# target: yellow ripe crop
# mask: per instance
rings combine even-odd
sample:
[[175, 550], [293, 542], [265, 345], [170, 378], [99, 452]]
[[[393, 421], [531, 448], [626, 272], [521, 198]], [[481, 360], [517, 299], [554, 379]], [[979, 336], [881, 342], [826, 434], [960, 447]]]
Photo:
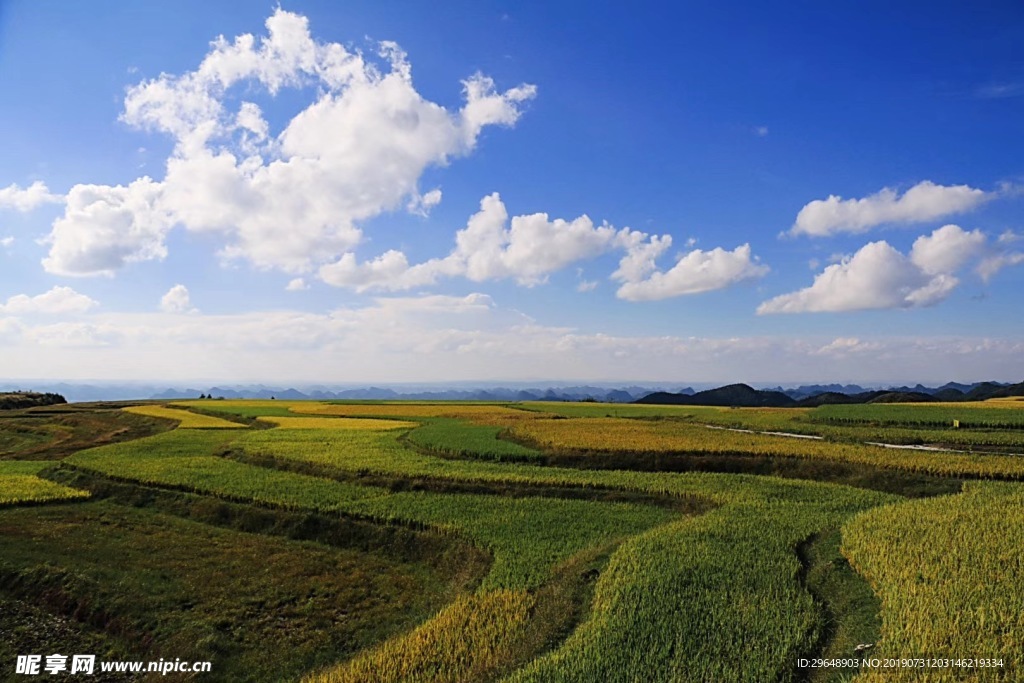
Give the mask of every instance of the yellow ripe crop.
[[353, 417], [443, 417], [476, 419], [491, 416], [515, 416], [525, 414], [521, 411], [499, 405], [467, 405], [455, 403], [444, 404], [418, 403], [360, 404], [339, 404], [307, 403], [291, 405], [291, 410], [296, 413]]
[[391, 640], [333, 669], [308, 676], [303, 683], [364, 683], [369, 680], [378, 683], [430, 683], [434, 681], [465, 681], [488, 680], [510, 659], [521, 641], [529, 636], [529, 617], [535, 599], [525, 591], [497, 590], [479, 595], [461, 597], [434, 618], [407, 634]]
[[291, 417], [261, 416], [256, 420], [273, 424], [282, 429], [321, 429], [351, 431], [369, 431], [390, 430], [416, 427], [419, 423], [387, 419], [322, 417]]
[[[855, 518], [843, 528], [843, 550], [854, 567], [869, 580], [882, 602], [882, 639], [871, 657], [1002, 658], [1004, 666], [987, 671], [952, 669], [930, 673], [927, 680], [1018, 680], [1022, 659], [1021, 636], [1024, 632], [1024, 574], [1021, 570], [1021, 549], [1024, 544], [1024, 484], [969, 482], [961, 495], [930, 498], [871, 509]], [[877, 671], [857, 679], [867, 681], [922, 680], [919, 669]]]
[[193, 429], [245, 428], [245, 425], [215, 417], [193, 413], [186, 410], [171, 408], [160, 405], [145, 405], [128, 407], [121, 409], [130, 413], [152, 417], [171, 419], [179, 421], [178, 428]]
[[20, 461], [1, 461], [0, 466], [0, 505], [10, 505], [31, 502], [41, 502], [53, 500], [66, 500], [80, 498], [88, 498], [90, 494], [86, 491], [75, 489], [40, 478], [36, 474], [45, 467], [52, 466], [52, 462]]

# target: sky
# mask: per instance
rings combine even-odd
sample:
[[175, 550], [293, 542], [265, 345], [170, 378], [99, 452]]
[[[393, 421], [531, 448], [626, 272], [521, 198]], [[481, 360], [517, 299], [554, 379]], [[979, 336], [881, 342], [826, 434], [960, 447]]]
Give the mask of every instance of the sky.
[[0, 379], [362, 383], [548, 381], [795, 384], [813, 382], [901, 383], [1024, 379], [1024, 5], [1014, 2], [717, 2], [657, 3], [292, 1], [139, 3], [0, 0]]

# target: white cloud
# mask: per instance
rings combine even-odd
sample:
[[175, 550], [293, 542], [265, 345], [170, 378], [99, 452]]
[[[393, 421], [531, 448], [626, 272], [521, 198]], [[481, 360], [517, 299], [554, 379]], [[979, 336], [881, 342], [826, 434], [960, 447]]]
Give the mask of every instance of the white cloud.
[[672, 243], [671, 235], [653, 236], [648, 240], [640, 233], [632, 233], [633, 241], [628, 245], [626, 253], [620, 261], [618, 269], [612, 273], [612, 279], [627, 282], [634, 282], [641, 281], [657, 269], [656, 260], [665, 253]]
[[982, 253], [986, 245], [986, 236], [979, 230], [968, 232], [956, 225], [950, 224], [937, 229], [930, 235], [924, 235], [916, 239], [910, 253], [910, 260], [926, 274], [933, 275], [956, 272], [966, 263], [975, 259]]
[[0, 240], [0, 247], [8, 248], [14, 244], [15, 240], [14, 236], [6, 236]]
[[[64, 274], [110, 274], [129, 262], [163, 258], [166, 253], [165, 236], [173, 226], [220, 235], [226, 242], [221, 256], [298, 274], [330, 261], [362, 242], [361, 222], [402, 206], [422, 214], [441, 201], [440, 189], [420, 195], [417, 181], [428, 167], [446, 165], [452, 157], [471, 153], [486, 125], [512, 126], [520, 116], [522, 103], [535, 96], [535, 87], [526, 84], [500, 93], [490, 78], [477, 73], [463, 82], [464, 107], [454, 112], [421, 97], [412, 84], [411, 67], [405, 55], [394, 43], [381, 43], [383, 65], [337, 43], [318, 42], [310, 34], [307, 18], [278, 8], [266, 22], [267, 35], [217, 39], [196, 70], [176, 76], [164, 74], [128, 89], [122, 119], [131, 126], [170, 134], [176, 142], [163, 182], [144, 178], [124, 187], [78, 186], [71, 191], [68, 212], [52, 226], [47, 271]], [[315, 101], [297, 114], [275, 136], [256, 102], [233, 104], [235, 93], [244, 83], [246, 96], [276, 93], [285, 87], [314, 91]], [[92, 202], [70, 199], [87, 192]]]
[[753, 257], [749, 244], [744, 244], [731, 251], [718, 248], [707, 251], [695, 249], [681, 256], [673, 267], [667, 271], [655, 271], [643, 279], [630, 279], [634, 274], [647, 270], [647, 266], [629, 273], [620, 266], [617, 279], [625, 280], [616, 293], [619, 298], [631, 301], [648, 301], [721, 289], [744, 280], [761, 277], [769, 271], [768, 267], [761, 264]]
[[[510, 217], [497, 192], [481, 199], [480, 210], [469, 219], [467, 227], [457, 232], [455, 248], [446, 256], [411, 265], [403, 252], [390, 250], [372, 260], [359, 262], [353, 252], [346, 253], [337, 262], [320, 267], [319, 275], [327, 283], [361, 292], [375, 289], [396, 291], [428, 286], [445, 277], [464, 277], [475, 282], [509, 279], [528, 287], [546, 282], [549, 275], [577, 262], [618, 250], [625, 252], [611, 278], [622, 283], [617, 296], [629, 300], [649, 300], [719, 289], [743, 280], [763, 275], [769, 270], [752, 257], [749, 245], [743, 245], [730, 252], [719, 248], [708, 251], [695, 249], [684, 255], [669, 272], [657, 272], [656, 260], [673, 244], [670, 235], [650, 235], [627, 228], [617, 229], [607, 224], [597, 225], [585, 214], [573, 220], [553, 219], [543, 213]], [[588, 291], [594, 287], [589, 284], [578, 291]]]
[[23, 189], [16, 184], [12, 184], [5, 188], [0, 188], [0, 209], [12, 209], [22, 212], [29, 212], [46, 203], [59, 203], [63, 200], [62, 196], [51, 193], [43, 181], [35, 181], [28, 187]]
[[543, 213], [510, 217], [497, 192], [481, 199], [480, 209], [455, 236], [455, 246], [447, 256], [412, 265], [401, 251], [391, 250], [369, 261], [358, 262], [354, 253], [346, 253], [337, 262], [320, 267], [319, 276], [329, 284], [364, 291], [373, 289], [402, 290], [430, 285], [443, 277], [464, 277], [475, 282], [514, 278], [520, 285], [533, 286], [545, 282], [548, 276], [571, 264], [620, 248], [639, 248], [649, 236], [626, 228], [618, 230], [606, 224], [596, 226], [586, 214], [573, 220], [553, 219]]
[[1007, 230], [1000, 234], [997, 240], [998, 243], [1004, 245], [1012, 244], [1024, 239], [1024, 236], [1018, 234], [1012, 230]]
[[1004, 253], [998, 253], [988, 256], [979, 263], [976, 270], [979, 275], [986, 283], [990, 280], [1003, 269], [1009, 267], [1024, 264], [1024, 253], [1020, 252], [1006, 252]]
[[442, 193], [440, 189], [436, 188], [422, 195], [417, 193], [412, 196], [409, 201], [406, 208], [411, 213], [425, 217], [429, 215], [430, 211], [441, 202], [442, 197]]
[[810, 287], [774, 298], [761, 304], [757, 310], [758, 314], [849, 311], [856, 310], [924, 307], [934, 305], [946, 299], [959, 282], [955, 274], [969, 263], [983, 256], [987, 251], [985, 235], [977, 230], [968, 232], [955, 225], [947, 225], [917, 239], [907, 257], [884, 241], [872, 242], [861, 248], [856, 254], [828, 267], [817, 276]]
[[186, 286], [180, 284], [176, 284], [167, 291], [160, 300], [160, 310], [165, 313], [175, 314], [190, 313], [198, 313], [198, 309], [193, 307], [190, 298], [190, 294]]
[[359, 263], [353, 253], [346, 253], [337, 262], [322, 266], [319, 271], [320, 278], [325, 282], [335, 286], [352, 288], [362, 292], [373, 289], [401, 290], [431, 284], [436, 280], [436, 276], [421, 264], [412, 273], [407, 258], [403, 253], [396, 250], [390, 250], [371, 261]]
[[887, 188], [861, 199], [845, 199], [833, 194], [828, 199], [812, 201], [802, 208], [788, 234], [793, 235], [826, 236], [838, 233], [863, 233], [878, 225], [890, 223], [915, 223], [938, 219], [951, 215], [966, 212], [995, 197], [997, 193], [990, 193], [964, 185], [954, 186], [944, 186], [924, 180], [900, 195], [893, 189]]
[[83, 313], [97, 306], [98, 302], [87, 296], [79, 293], [68, 287], [56, 286], [46, 292], [35, 296], [21, 294], [10, 297], [5, 304], [0, 304], [0, 314], [16, 315], [49, 314], [57, 315], [64, 314]]
[[295, 278], [290, 280], [284, 289], [291, 292], [305, 290], [309, 289], [309, 285], [305, 281], [303, 278]]
[[113, 275], [114, 271], [131, 262], [164, 258], [167, 253], [163, 238], [172, 225], [169, 216], [157, 206], [162, 186], [147, 177], [141, 177], [127, 186], [75, 185], [68, 194], [64, 216], [55, 221], [47, 241], [51, 246], [49, 254], [43, 261], [44, 268], [51, 273], [68, 276], [87, 275]]
[[884, 348], [884, 345], [878, 342], [871, 342], [863, 341], [858, 338], [842, 337], [835, 339], [819, 348], [810, 352], [813, 354], [838, 357], [845, 357], [856, 354], [863, 354], [867, 353], [876, 354]]

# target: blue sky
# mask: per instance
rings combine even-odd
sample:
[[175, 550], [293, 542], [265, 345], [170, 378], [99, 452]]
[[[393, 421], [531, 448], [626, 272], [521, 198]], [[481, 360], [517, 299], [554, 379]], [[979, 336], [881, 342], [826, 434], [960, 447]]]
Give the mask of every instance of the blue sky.
[[1020, 380], [1024, 374], [1024, 327], [1019, 293], [1024, 285], [1024, 9], [1017, 3], [788, 3], [692, 3], [678, 8], [535, 3], [211, 2], [89, 4], [6, 0], [0, 7], [0, 376], [8, 378], [367, 382], [535, 380], [792, 383], [828, 380], [866, 382]]

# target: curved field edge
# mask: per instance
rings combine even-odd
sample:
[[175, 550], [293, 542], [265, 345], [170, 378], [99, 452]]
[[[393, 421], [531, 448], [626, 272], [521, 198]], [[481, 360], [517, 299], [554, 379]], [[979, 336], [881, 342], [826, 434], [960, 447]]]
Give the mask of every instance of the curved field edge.
[[[586, 486], [593, 485], [599, 485], [599, 486], [611, 484], [611, 482], [606, 481], [598, 483], [592, 481], [588, 481], [584, 478], [573, 482], [574, 484]], [[497, 471], [493, 471], [486, 473], [488, 477], [495, 477], [506, 476], [509, 474], [507, 472]], [[484, 474], [483, 472], [479, 471], [471, 473], [463, 471], [462, 474], [464, 476], [469, 476], [470, 478]], [[788, 673], [784, 671], [780, 676], [784, 679], [794, 675], [799, 678], [799, 674], [794, 674]], [[1009, 566], [1004, 562], [999, 566], [1005, 570]], [[550, 655], [549, 656], [550, 658], [554, 658], [557, 656], [557, 652]], [[984, 459], [991, 461], [990, 456], [983, 456]], [[553, 669], [556, 673], [553, 675], [558, 675], [557, 667]], [[564, 647], [570, 647], [568, 641]], [[927, 456], [930, 461], [934, 456]], [[533, 675], [543, 675], [542, 673], [530, 674]], [[511, 468], [516, 470], [520, 470], [523, 468]], [[887, 605], [885, 609], [888, 611], [890, 607]], [[566, 648], [562, 648], [558, 652], [561, 652]], [[722, 500], [719, 500], [720, 503], [726, 503]], [[424, 464], [422, 462], [418, 464], [421, 466]], [[453, 463], [447, 463], [450, 467]], [[608, 671], [613, 671], [613, 669], [608, 669]], [[679, 476], [677, 475], [667, 475], [670, 476]], [[810, 641], [810, 638], [807, 638], [808, 642]], [[540, 661], [539, 659], [537, 663], [539, 665]], [[491, 464], [489, 463], [480, 463], [483, 464]], [[727, 678], [723, 680], [731, 680]], [[612, 674], [613, 678], [614, 680], [614, 674]], [[735, 679], [738, 680], [744, 680], [742, 679]], [[903, 455], [902, 453], [897, 455]], [[930, 502], [929, 500], [924, 502]], [[1021, 572], [1017, 572], [1018, 575]], [[903, 654], [907, 654], [904, 651]], [[793, 555], [792, 551], [790, 554]], [[1010, 573], [1013, 574], [1012, 570]]]
[[39, 472], [54, 464], [48, 461], [0, 461], [0, 507], [20, 504], [62, 501], [89, 498], [88, 492], [62, 485], [39, 477]]
[[821, 529], [879, 501], [852, 499], [812, 505], [781, 502], [724, 506], [701, 516], [659, 527], [627, 541], [616, 552], [598, 582], [590, 620], [583, 624], [558, 650], [534, 662], [510, 677], [509, 681], [682, 680], [746, 681], [797, 680], [801, 675], [796, 668], [798, 658], [812, 653], [821, 639], [822, 609], [800, 582], [801, 566], [795, 551], [798, 544]]
[[[328, 664], [344, 653], [352, 654], [416, 625], [452, 600], [452, 592], [461, 589], [459, 575], [447, 571], [450, 544], [441, 542], [412, 556], [346, 542], [349, 529], [321, 517], [319, 526], [307, 514], [273, 513], [180, 494], [163, 494], [160, 501], [145, 501], [148, 492], [123, 486], [122, 494], [132, 498], [123, 502], [98, 491], [94, 503], [0, 510], [0, 599], [20, 598], [47, 609], [53, 616], [69, 618], [102, 637], [93, 652], [112, 658], [108, 648], [119, 645], [117, 659], [154, 660], [158, 657], [213, 661], [218, 680], [249, 681], [293, 680], [311, 668]], [[33, 644], [35, 624], [28, 623], [0, 638], [0, 650], [11, 652]], [[301, 539], [320, 526], [331, 543]], [[71, 647], [71, 643], [50, 641], [50, 646]], [[392, 539], [400, 544], [409, 533]], [[384, 529], [377, 538], [390, 538]]]
[[[378, 453], [365, 456], [399, 474], [429, 466], [432, 460], [451, 476], [473, 479], [560, 482], [580, 486], [621, 487], [659, 494], [708, 497], [723, 506], [693, 528], [688, 520], [670, 523], [639, 555], [629, 551], [635, 539], [614, 554], [609, 569], [600, 576], [593, 616], [577, 633], [585, 632], [551, 655], [553, 661], [571, 661], [580, 645], [611, 649], [594, 664], [613, 676], [635, 665], [621, 649], [632, 644], [607, 640], [609, 617], [636, 610], [637, 603], [615, 597], [640, 592], [648, 596], [642, 607], [651, 610], [648, 631], [639, 630], [646, 619], [638, 618], [636, 634], [658, 644], [642, 669], [656, 680], [661, 671], [678, 666], [678, 640], [700, 642], [704, 654], [735, 645], [735, 639], [775, 653], [769, 666], [781, 666], [780, 674], [792, 669], [796, 654], [805, 651], [818, 641], [816, 627], [819, 614], [809, 594], [800, 586], [796, 547], [803, 539], [861, 509], [893, 498], [840, 486], [737, 475], [599, 472], [485, 463], [445, 461], [406, 451], [397, 444], [390, 461]], [[513, 501], [473, 496], [442, 496], [426, 494], [394, 494], [291, 474], [250, 468], [211, 455], [218, 446], [234, 445], [278, 451], [286, 440], [304, 433], [309, 439], [329, 436], [316, 430], [204, 433], [178, 431], [133, 447], [96, 449], [70, 458], [73, 465], [155, 484], [196, 487], [214, 494], [245, 498], [262, 493], [262, 501], [298, 508], [316, 506], [383, 519], [434, 525], [454, 533], [461, 529], [479, 541], [513, 540], [510, 550], [522, 553], [524, 523], [493, 527], [488, 508], [497, 509], [505, 519]], [[720, 593], [712, 620], [689, 620], [677, 630], [660, 631], [666, 617], [673, 617], [708, 590]], [[766, 598], [772, 596], [785, 623], [759, 630], [748, 623], [749, 606]], [[708, 549], [683, 573], [696, 592], [678, 588], [680, 574], [671, 569], [696, 545]], [[545, 578], [506, 576], [489, 584], [494, 589], [540, 586]], [[252, 489], [253, 477], [272, 476], [277, 486]], [[753, 673], [740, 667], [724, 680], [752, 680]], [[324, 487], [314, 502], [304, 489], [315, 482]], [[196, 438], [208, 440], [208, 455], [196, 456]], [[649, 575], [633, 575], [644, 570], [631, 556], [658, 568]], [[786, 634], [784, 647], [771, 649], [780, 631]], [[750, 565], [743, 557], [754, 548], [760, 559]], [[571, 506], [559, 509], [558, 522], [564, 521]], [[296, 443], [295, 449], [309, 453], [308, 444]], [[579, 514], [600, 509], [589, 503]]]
[[[1009, 479], [1024, 479], [1024, 458], [994, 453], [975, 453], [900, 451], [869, 444], [803, 440], [765, 434], [728, 432], [707, 429], [703, 424], [676, 420], [645, 420], [632, 417], [566, 417], [554, 411], [580, 409], [591, 416], [595, 406], [552, 407], [547, 411], [519, 409], [505, 405], [372, 404], [352, 404], [293, 402], [288, 409], [297, 413], [351, 417], [401, 418], [443, 422], [448, 426], [428, 424], [410, 431], [407, 439], [414, 444], [443, 454], [480, 457], [485, 459], [532, 462], [545, 461], [545, 454], [599, 456], [603, 454], [690, 455], [749, 456], [811, 460], [826, 463], [846, 463], [934, 476]], [[745, 411], [699, 407], [699, 415], [721, 415], [721, 424], [730, 423], [730, 416]], [[765, 413], [771, 421], [779, 411], [801, 409], [779, 409]], [[219, 407], [225, 411], [248, 409], [229, 405]], [[631, 415], [626, 408], [609, 408]]]
[[174, 408], [161, 405], [141, 405], [122, 408], [124, 412], [155, 418], [175, 420], [179, 422], [178, 429], [244, 429], [246, 425], [216, 417], [178, 408]]
[[[842, 550], [856, 569], [868, 579], [882, 602], [882, 637], [872, 657], [1001, 658], [1003, 665], [986, 670], [964, 671], [957, 669], [932, 672], [930, 680], [960, 680], [965, 676], [981, 680], [1016, 680], [1021, 673], [1024, 628], [1024, 566], [1021, 549], [1024, 545], [1024, 488], [1021, 484], [974, 482], [966, 484], [962, 494], [890, 505], [865, 512], [844, 526]], [[912, 680], [920, 674], [909, 670], [865, 673], [857, 681]]]
[[500, 589], [481, 594], [460, 597], [431, 620], [418, 627], [406, 636], [390, 640], [336, 668], [309, 675], [303, 679], [304, 683], [361, 683], [372, 680], [378, 683], [430, 683], [436, 681], [467, 681], [488, 680], [495, 670], [503, 667], [530, 635], [530, 614], [535, 605], [535, 598], [528, 592]]

